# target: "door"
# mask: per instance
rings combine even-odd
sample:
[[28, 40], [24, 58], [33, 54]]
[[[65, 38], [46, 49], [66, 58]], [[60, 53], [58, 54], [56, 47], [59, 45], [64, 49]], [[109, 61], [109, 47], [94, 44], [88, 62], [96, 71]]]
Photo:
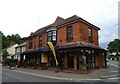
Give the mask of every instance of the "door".
[[74, 68], [74, 57], [73, 53], [70, 53], [70, 51], [67, 55], [67, 60], [68, 64], [67, 62], [67, 68]]

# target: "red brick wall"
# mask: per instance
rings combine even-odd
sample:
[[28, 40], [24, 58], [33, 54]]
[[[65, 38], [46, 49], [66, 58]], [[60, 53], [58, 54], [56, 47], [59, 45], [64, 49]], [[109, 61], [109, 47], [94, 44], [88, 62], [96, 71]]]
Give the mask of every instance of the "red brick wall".
[[35, 39], [36, 47], [37, 49], [39, 46], [39, 36], [36, 36], [36, 41]]
[[74, 24], [72, 24], [73, 28], [73, 41], [77, 41], [80, 40], [80, 23], [78, 22]]
[[59, 45], [65, 43], [66, 43], [66, 38], [67, 40], [66, 35], [66, 27], [64, 27], [57, 30], [57, 44]]
[[118, 56], [117, 58], [117, 62], [118, 60], [120, 63], [120, 56]]
[[88, 26], [85, 24], [84, 23], [80, 22], [79, 26], [80, 24], [80, 40], [84, 42], [88, 42]]
[[[63, 27], [58, 29], [57, 34], [58, 34], [57, 39], [58, 39], [57, 42], [58, 44], [67, 43], [67, 39], [66, 30], [68, 26], [72, 26], [73, 28], [73, 40], [71, 41], [79, 41], [88, 42], [88, 27], [90, 27], [86, 24], [82, 22], [76, 22], [76, 23]], [[98, 30], [94, 28], [92, 28], [92, 38], [93, 42], [91, 43], [98, 45]]]
[[36, 48], [36, 35], [33, 39], [33, 48]]
[[101, 54], [103, 53], [96, 53], [95, 56], [95, 62], [96, 66], [99, 66], [97, 67], [102, 68], [102, 66], [105, 66], [105, 60], [103, 55]]
[[67, 60], [67, 54], [65, 52], [64, 57], [64, 63], [63, 63], [65, 68], [67, 68], [67, 62], [68, 58]]
[[[59, 28], [57, 31], [57, 44], [59, 45], [65, 43], [67, 43], [67, 39], [66, 30], [68, 26], [72, 26], [73, 28], [73, 40], [71, 41], [79, 41], [88, 42], [88, 27], [90, 27], [86, 24], [82, 22], [77, 22], [75, 23], [74, 23], [70, 25], [63, 27]], [[47, 42], [47, 35], [46, 31], [43, 35], [43, 43], [40, 47], [39, 42], [39, 34], [38, 36], [34, 36], [33, 39], [33, 47], [32, 48], [44, 47], [48, 45], [46, 44]], [[92, 28], [92, 41], [93, 39], [92, 43], [98, 45], [98, 30], [94, 28]], [[28, 50], [29, 48], [29, 38], [27, 41], [27, 46], [26, 46]]]
[[74, 70], [77, 70], [77, 65], [76, 54], [74, 52]]
[[22, 51], [22, 47], [20, 45], [20, 54]]
[[99, 45], [98, 40], [98, 30], [93, 28], [92, 31], [93, 32], [92, 35], [93, 44], [98, 45]]
[[29, 39], [27, 39], [26, 44], [26, 50], [30, 49], [29, 48]]
[[[33, 39], [33, 44], [32, 48], [36, 48], [43, 47], [47, 46], [46, 42], [47, 44], [47, 33], [44, 33], [43, 36], [43, 42], [41, 46], [39, 43], [39, 37], [40, 35], [35, 36], [31, 39]], [[26, 42], [26, 49], [29, 49], [29, 37]]]
[[42, 47], [48, 46], [47, 45], [47, 33], [44, 33], [43, 36], [43, 42]]

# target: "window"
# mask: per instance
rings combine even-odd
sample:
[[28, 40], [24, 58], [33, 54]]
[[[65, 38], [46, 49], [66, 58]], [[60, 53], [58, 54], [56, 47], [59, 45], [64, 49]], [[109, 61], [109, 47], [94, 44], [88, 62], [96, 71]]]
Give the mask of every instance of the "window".
[[86, 64], [86, 56], [83, 55], [83, 64]]
[[53, 31], [52, 40], [55, 41], [56, 41], [56, 31]]
[[89, 55], [88, 62], [88, 68], [91, 69], [95, 67], [95, 60], [94, 55], [94, 51], [89, 51]]
[[22, 46], [22, 51], [23, 53], [26, 49], [26, 47], [24, 46]]
[[67, 28], [67, 38], [69, 39], [73, 37], [73, 31], [72, 26], [71, 26]]
[[39, 44], [41, 45], [43, 42], [43, 36], [40, 36], [39, 39]]
[[49, 31], [48, 34], [48, 41], [56, 41], [56, 30], [51, 30], [53, 31]]
[[20, 52], [20, 48], [18, 46], [17, 51], [18, 52]]
[[92, 36], [92, 31], [89, 27], [88, 31], [88, 35], [91, 36]]
[[92, 29], [89, 28], [88, 31], [88, 42], [92, 42]]
[[31, 38], [29, 41], [29, 48], [31, 49], [33, 44], [33, 40]]
[[50, 30], [48, 33], [48, 41], [52, 41], [52, 32]]

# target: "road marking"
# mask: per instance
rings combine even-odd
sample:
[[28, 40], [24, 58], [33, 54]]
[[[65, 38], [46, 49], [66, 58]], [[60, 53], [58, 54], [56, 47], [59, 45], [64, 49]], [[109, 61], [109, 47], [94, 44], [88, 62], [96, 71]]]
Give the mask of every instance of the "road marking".
[[[47, 78], [58, 79], [65, 80], [69, 80], [78, 81], [76, 80], [81, 81], [91, 81], [89, 80], [94, 81], [104, 80], [104, 79], [96, 78], [89, 78], [81, 79], [83, 78], [78, 79], [66, 78], [58, 77], [45, 75], [37, 74], [27, 72], [16, 70], [10, 70], [13, 71], [18, 72], [31, 75], [42, 77]], [[116, 77], [114, 78], [109, 78], [105, 79], [106, 81], [107, 79], [110, 80], [115, 79], [119, 79], [120, 77]], [[8, 70], [10, 69], [6, 69], [4, 70]]]
[[8, 79], [7, 77], [3, 76], [3, 78]]
[[[42, 77], [49, 78], [57, 79], [66, 80], [74, 80], [72, 81], [77, 80], [102, 80], [100, 79], [92, 79], [88, 78], [82, 79], [78, 79], [66, 78], [60, 77], [50, 76], [37, 74], [27, 72], [16, 70], [10, 70], [13, 71], [18, 72], [31, 75]], [[6, 70], [8, 70], [7, 68]]]
[[[68, 78], [64, 78], [51, 76], [44, 75], [31, 73], [22, 71], [16, 70], [10, 70], [13, 71], [18, 72], [31, 75], [42, 77], [47, 78], [57, 79], [66, 80], [72, 80], [74, 79]], [[9, 69], [4, 69], [7, 70]]]
[[107, 80], [111, 80], [120, 79], [120, 77], [116, 77], [114, 78], [110, 78]]
[[114, 66], [118, 68], [120, 68], [119, 66], [109, 63], [107, 63]]
[[112, 72], [117, 72], [118, 74], [118, 71], [109, 71]]

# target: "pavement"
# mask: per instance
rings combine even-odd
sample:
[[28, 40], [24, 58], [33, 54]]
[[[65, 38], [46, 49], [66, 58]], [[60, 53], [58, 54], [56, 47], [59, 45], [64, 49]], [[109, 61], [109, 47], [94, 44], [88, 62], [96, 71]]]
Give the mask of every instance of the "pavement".
[[95, 81], [100, 80], [109, 80], [116, 79], [120, 78], [120, 76], [117, 71], [113, 71], [112, 73], [110, 69], [105, 69], [99, 70], [89, 74], [79, 74], [67, 73], [63, 72], [55, 73], [54, 71], [44, 70], [31, 69], [27, 68], [18, 68], [12, 71], [23, 73], [26, 74], [28, 74], [41, 77], [50, 78], [56, 79], [67, 80], [74, 80], [78, 81], [83, 80], [93, 80], [93, 81], [97, 80]]
[[[91, 73], [87, 74], [77, 74], [69, 73], [61, 72], [55, 73], [54, 71], [46, 70], [28, 69], [30, 68], [18, 68], [12, 71], [23, 73], [26, 74], [28, 74], [41, 77], [48, 78], [56, 79], [67, 80], [82, 81], [82, 80], [87, 81], [94, 81], [109, 80], [107, 81], [112, 80], [118, 80], [120, 78], [120, 74], [118, 73], [119, 65], [118, 67], [116, 66], [112, 66], [114, 65], [109, 63], [108, 66], [109, 64], [109, 68], [107, 69], [103, 69], [97, 70]], [[5, 68], [7, 69], [7, 67], [2, 67]]]

